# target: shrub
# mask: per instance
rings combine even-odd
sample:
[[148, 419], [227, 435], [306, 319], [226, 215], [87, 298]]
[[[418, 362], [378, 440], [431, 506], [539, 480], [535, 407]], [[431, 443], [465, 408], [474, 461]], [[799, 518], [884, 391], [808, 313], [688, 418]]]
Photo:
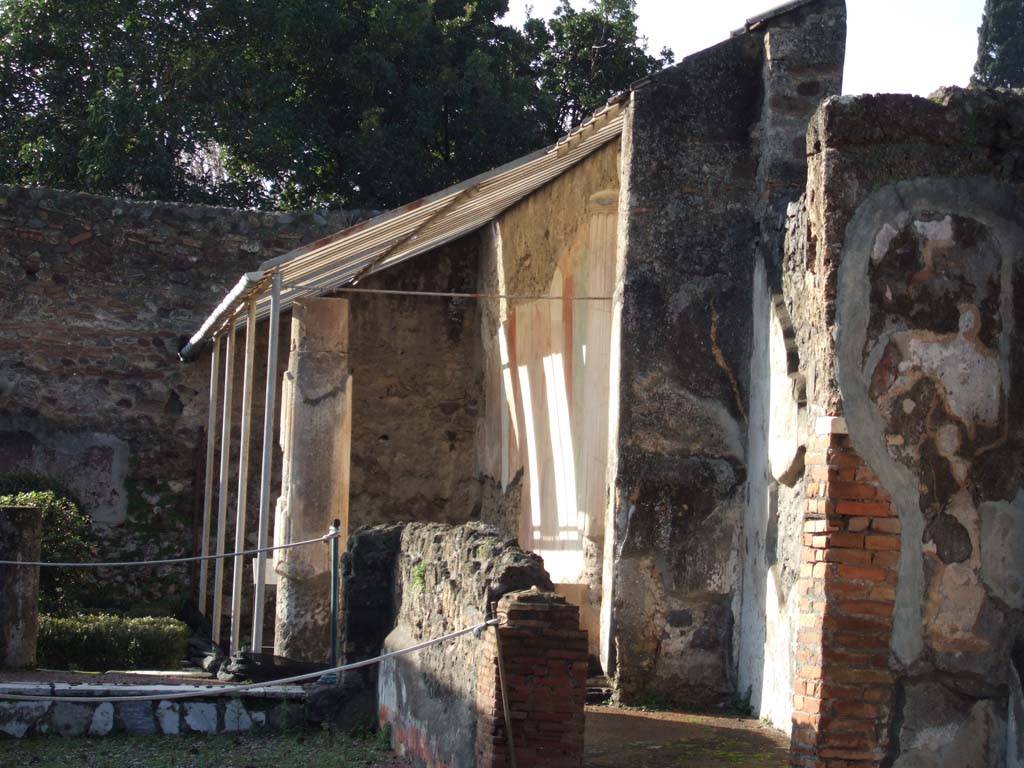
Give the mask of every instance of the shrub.
[[[82, 512], [76, 500], [53, 480], [33, 475], [12, 475], [0, 477], [0, 495], [0, 504], [39, 507], [42, 512], [41, 560], [46, 561], [71, 562], [95, 560], [97, 539], [93, 532], [89, 516]], [[88, 598], [88, 593], [96, 590], [96, 574], [83, 569], [59, 568], [40, 568], [40, 612], [65, 616], [80, 611]]]
[[94, 671], [103, 671], [111, 669], [176, 669], [185, 657], [189, 633], [187, 626], [179, 620], [166, 617], [150, 617], [132, 618], [106, 614], [85, 614], [62, 617], [42, 615], [40, 619], [37, 655], [39, 666], [58, 669], [78, 669]]

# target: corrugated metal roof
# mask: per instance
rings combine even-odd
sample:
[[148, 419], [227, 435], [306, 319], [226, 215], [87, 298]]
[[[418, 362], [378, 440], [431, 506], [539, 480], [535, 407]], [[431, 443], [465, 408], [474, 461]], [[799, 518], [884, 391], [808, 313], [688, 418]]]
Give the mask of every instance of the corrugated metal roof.
[[393, 210], [262, 263], [255, 272], [245, 273], [179, 354], [184, 359], [192, 358], [202, 343], [216, 336], [234, 315], [240, 328], [245, 322], [244, 306], [255, 297], [258, 319], [267, 314], [270, 306], [269, 286], [272, 273], [279, 270], [282, 277], [281, 309], [287, 309], [297, 298], [324, 293], [390, 267], [474, 231], [621, 134], [624, 117], [623, 98], [618, 98], [554, 145], [514, 161], [415, 202]]

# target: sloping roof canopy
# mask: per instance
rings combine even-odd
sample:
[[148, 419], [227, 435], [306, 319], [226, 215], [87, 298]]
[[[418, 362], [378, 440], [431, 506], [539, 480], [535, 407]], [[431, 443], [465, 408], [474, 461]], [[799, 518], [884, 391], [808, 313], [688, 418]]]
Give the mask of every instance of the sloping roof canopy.
[[286, 310], [297, 298], [324, 293], [395, 265], [476, 230], [621, 134], [627, 93], [617, 97], [574, 131], [553, 145], [458, 184], [262, 263], [256, 271], [245, 273], [179, 353], [183, 361], [194, 358], [203, 343], [215, 337], [234, 317], [239, 327], [246, 322], [245, 306], [254, 299], [257, 319], [270, 312], [270, 288], [272, 273], [280, 271], [282, 284], [280, 307]]

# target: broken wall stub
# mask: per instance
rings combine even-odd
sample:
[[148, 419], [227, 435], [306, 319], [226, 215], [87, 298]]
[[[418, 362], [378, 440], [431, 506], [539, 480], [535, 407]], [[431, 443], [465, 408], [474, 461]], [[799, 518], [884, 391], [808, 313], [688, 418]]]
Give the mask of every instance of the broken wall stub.
[[630, 701], [649, 693], [687, 706], [723, 706], [736, 696], [734, 645], [740, 606], [742, 527], [749, 475], [748, 428], [751, 410], [752, 283], [758, 259], [772, 269], [771, 245], [781, 241], [785, 204], [800, 193], [806, 161], [802, 140], [808, 120], [822, 97], [839, 91], [845, 36], [844, 3], [825, 0], [800, 5], [757, 23], [726, 42], [692, 56], [634, 90], [625, 141], [623, 199], [629, 201], [622, 246], [624, 263], [618, 463], [615, 491], [615, 601], [616, 673], [621, 696]]
[[[806, 374], [808, 403], [845, 420], [852, 445], [892, 502], [896, 515], [889, 528], [899, 535], [891, 630], [886, 638], [887, 664], [879, 670], [893, 679], [880, 707], [838, 719], [825, 707], [812, 725], [810, 760], [883, 759], [897, 765], [1005, 764], [1012, 694], [1011, 653], [1024, 628], [1024, 495], [1021, 475], [1024, 417], [1016, 387], [1024, 378], [1024, 265], [1024, 208], [1018, 191], [1024, 178], [1024, 98], [1016, 93], [950, 90], [929, 99], [889, 96], [834, 99], [823, 104], [809, 131], [810, 179], [806, 197], [793, 209], [785, 269], [786, 303], [795, 320], [801, 368]], [[868, 597], [872, 573], [847, 584], [846, 599]], [[857, 665], [849, 658], [822, 675], [824, 688]], [[850, 732], [859, 726], [879, 735], [874, 744], [850, 743]], [[852, 636], [867, 639], [866, 617]], [[838, 741], [859, 757], [837, 754]]]
[[[236, 280], [264, 260], [341, 229], [369, 215], [361, 212], [257, 212], [215, 207], [129, 201], [54, 190], [0, 186], [0, 301], [9, 311], [0, 320], [0, 473], [32, 472], [55, 477], [78, 496], [100, 532], [99, 558], [113, 560], [179, 556], [199, 551], [210, 353], [186, 365], [177, 360], [177, 351]], [[475, 305], [470, 301], [358, 295], [351, 297], [351, 366], [361, 382], [354, 392], [354, 412], [369, 415], [353, 422], [352, 523], [400, 519], [469, 520], [478, 499], [478, 484], [472, 458], [480, 393]], [[431, 254], [366, 279], [360, 286], [472, 292], [477, 284], [477, 238], [473, 234]], [[191, 591], [187, 569], [149, 570], [142, 579], [116, 568], [97, 581], [97, 607], [131, 605], [151, 613], [174, 613]], [[259, 323], [252, 424], [261, 424], [266, 365], [266, 322]], [[249, 499], [258, 499], [260, 436], [254, 429]], [[243, 343], [238, 343], [233, 424], [240, 424]], [[229, 509], [234, 509], [237, 483], [237, 435], [232, 451]], [[255, 546], [257, 515], [248, 515], [247, 546]], [[274, 483], [280, 478], [280, 452], [275, 450]], [[230, 514], [226, 539], [233, 540], [234, 514]], [[284, 373], [288, 355], [280, 354], [278, 374]], [[290, 333], [286, 313], [280, 333]]]
[[[549, 629], [556, 630], [548, 645], [536, 645], [522, 655], [537, 658], [536, 648], [547, 648], [558, 658], [558, 651], [573, 650], [560, 661], [565, 670], [585, 673], [586, 637], [578, 628], [578, 611], [550, 592], [552, 585], [540, 559], [499, 535], [494, 527], [479, 523], [456, 526], [411, 523], [406, 525], [365, 528], [352, 533], [344, 569], [344, 660], [351, 662], [407, 647], [482, 622], [503, 596], [525, 590], [560, 616]], [[420, 764], [430, 766], [500, 765], [477, 758], [484, 753], [499, 761], [504, 753], [496, 739], [500, 729], [494, 721], [494, 681], [484, 684], [495, 668], [494, 646], [487, 638], [468, 634], [409, 655], [385, 659], [376, 671], [360, 671], [346, 683], [373, 686], [377, 694], [379, 721], [391, 724], [394, 747]], [[547, 687], [540, 674], [523, 692], [554, 705], [571, 692], [585, 693], [585, 679], [564, 693]], [[561, 729], [552, 729], [559, 737], [582, 724], [582, 697]], [[546, 621], [526, 622], [519, 630], [529, 632], [547, 627]], [[534, 679], [521, 669], [516, 679]], [[564, 612], [571, 613], [571, 626], [565, 625]]]
[[[477, 737], [476, 742], [476, 768], [505, 768], [514, 764], [542, 768], [580, 768], [583, 764], [585, 704], [587, 695], [588, 645], [587, 631], [580, 629], [580, 609], [560, 595], [533, 589], [508, 593], [497, 603], [497, 613], [505, 622], [484, 637], [484, 659], [479, 668]], [[510, 736], [504, 710], [503, 686], [509, 705]]]

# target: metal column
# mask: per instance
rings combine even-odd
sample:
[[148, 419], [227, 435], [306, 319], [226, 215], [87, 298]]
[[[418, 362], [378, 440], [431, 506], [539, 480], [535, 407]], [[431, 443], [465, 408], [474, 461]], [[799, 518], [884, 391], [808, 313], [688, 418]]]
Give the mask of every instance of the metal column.
[[[207, 434], [204, 496], [200, 554], [205, 557], [209, 554], [209, 543], [212, 507], [214, 465], [216, 449], [216, 429], [218, 405], [218, 382], [221, 340], [217, 336], [213, 341], [211, 364]], [[200, 561], [200, 570], [198, 600], [198, 609], [204, 616], [208, 615], [207, 602], [209, 561], [205, 559]]]
[[246, 325], [246, 339], [243, 382], [243, 399], [242, 403], [236, 521], [231, 612], [231, 624], [230, 651], [234, 653], [240, 651], [240, 636], [244, 558], [239, 553], [245, 550], [246, 517], [249, 455], [251, 432], [251, 417], [254, 359], [256, 340], [256, 302], [250, 300]]
[[[225, 354], [224, 403], [221, 440], [220, 473], [216, 554], [223, 556], [225, 549], [226, 522], [231, 445], [231, 431], [233, 400], [233, 379], [236, 321], [232, 317], [227, 330], [227, 341]], [[212, 638], [214, 643], [220, 643], [223, 593], [224, 557], [218, 557], [215, 562], [212, 626]]]
[[[271, 302], [270, 306], [266, 393], [263, 434], [258, 542], [258, 549], [267, 548], [270, 510], [272, 462], [274, 441], [273, 432], [276, 408], [277, 366], [278, 351], [281, 280], [280, 272], [275, 272], [272, 279]], [[253, 617], [252, 648], [254, 652], [262, 652], [266, 565], [267, 558], [265, 551], [257, 554], [255, 570], [255, 591]]]

